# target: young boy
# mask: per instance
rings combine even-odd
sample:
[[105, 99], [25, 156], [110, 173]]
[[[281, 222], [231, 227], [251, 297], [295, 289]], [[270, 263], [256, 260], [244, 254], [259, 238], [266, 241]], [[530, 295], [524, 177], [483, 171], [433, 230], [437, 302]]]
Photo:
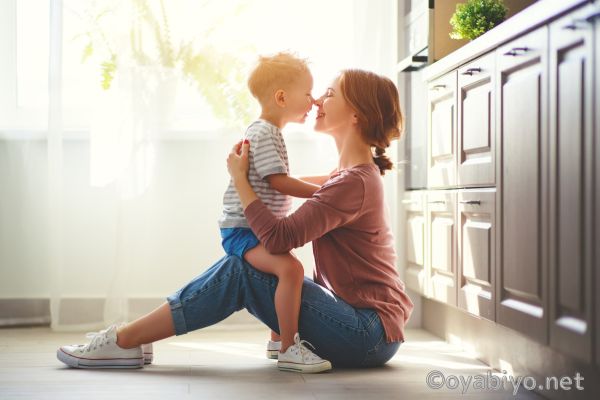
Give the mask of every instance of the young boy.
[[[251, 92], [261, 105], [261, 117], [248, 127], [244, 138], [250, 142], [249, 157], [250, 164], [248, 174], [250, 183], [258, 196], [276, 216], [285, 217], [291, 209], [291, 196], [309, 198], [320, 187], [309, 182], [290, 177], [287, 152], [281, 130], [289, 122], [304, 123], [314, 101], [311, 95], [313, 80], [306, 62], [290, 53], [279, 53], [272, 56], [262, 56], [249, 76], [248, 85]], [[276, 333], [272, 332], [267, 351], [268, 358], [278, 358], [278, 369], [307, 373], [331, 370], [330, 362], [322, 359], [301, 344], [298, 332], [301, 292], [304, 276], [302, 264], [291, 254], [270, 254], [261, 244], [249, 227], [234, 185], [231, 181], [223, 198], [224, 210], [219, 222], [223, 246], [227, 254], [240, 256], [258, 270], [277, 276], [278, 280], [274, 301], [277, 314], [281, 341]]]

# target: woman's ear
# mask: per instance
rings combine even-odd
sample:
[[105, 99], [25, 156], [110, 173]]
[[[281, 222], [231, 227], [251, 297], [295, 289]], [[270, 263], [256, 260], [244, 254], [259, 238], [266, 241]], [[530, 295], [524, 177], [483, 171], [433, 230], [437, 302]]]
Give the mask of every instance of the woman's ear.
[[280, 89], [278, 89], [275, 93], [275, 101], [277, 105], [283, 108], [286, 104], [286, 93], [284, 90]]

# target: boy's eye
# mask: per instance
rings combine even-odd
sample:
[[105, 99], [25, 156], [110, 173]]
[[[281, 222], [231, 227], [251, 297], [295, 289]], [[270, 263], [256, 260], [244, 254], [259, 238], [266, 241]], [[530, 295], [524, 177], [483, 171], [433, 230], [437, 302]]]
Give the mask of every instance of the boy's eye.
[[328, 97], [332, 97], [334, 94], [333, 90], [331, 89], [327, 89], [325, 96]]

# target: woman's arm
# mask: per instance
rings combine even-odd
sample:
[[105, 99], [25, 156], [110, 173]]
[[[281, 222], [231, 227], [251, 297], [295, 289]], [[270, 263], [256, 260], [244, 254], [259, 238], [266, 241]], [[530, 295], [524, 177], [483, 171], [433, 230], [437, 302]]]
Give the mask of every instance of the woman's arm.
[[241, 145], [241, 154], [238, 153], [239, 144], [234, 147], [228, 158], [228, 169], [238, 192], [246, 217], [251, 228], [268, 251], [272, 253], [283, 253], [320, 237], [352, 220], [361, 212], [364, 195], [364, 185], [360, 178], [350, 175], [338, 176], [329, 180], [325, 185], [293, 213], [283, 218], [277, 218], [256, 195], [249, 184], [247, 176], [248, 166], [248, 144]]

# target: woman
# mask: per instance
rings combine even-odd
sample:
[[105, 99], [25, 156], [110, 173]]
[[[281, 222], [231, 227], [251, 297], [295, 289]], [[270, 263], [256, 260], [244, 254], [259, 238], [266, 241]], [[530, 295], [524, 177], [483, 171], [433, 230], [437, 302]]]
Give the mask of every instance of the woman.
[[[330, 176], [316, 179], [321, 188], [295, 212], [283, 219], [276, 219], [254, 193], [248, 181], [248, 144], [236, 145], [228, 157], [228, 168], [240, 197], [249, 225], [266, 248], [273, 253], [283, 253], [312, 241], [315, 260], [314, 282], [306, 278], [303, 285], [299, 329], [300, 335], [314, 346], [316, 354], [332, 362], [333, 366], [366, 367], [383, 365], [394, 355], [404, 339], [403, 328], [413, 308], [395, 269], [393, 239], [385, 213], [383, 186], [381, 176], [393, 165], [384, 153], [391, 140], [400, 137], [402, 121], [397, 89], [389, 79], [362, 70], [345, 70], [335, 79], [324, 95], [315, 102], [319, 110], [314, 130], [330, 134], [335, 140], [339, 155], [338, 169]], [[130, 367], [143, 367], [143, 355], [141, 345], [215, 324], [234, 312], [245, 308], [274, 331], [279, 332], [274, 303], [276, 277], [257, 271], [238, 257], [228, 255], [167, 299], [169, 301], [138, 320], [118, 328], [114, 326], [95, 335], [89, 345], [63, 346], [57, 351], [58, 358], [70, 366], [91, 368]], [[298, 340], [299, 357], [303, 357], [304, 344]]]

